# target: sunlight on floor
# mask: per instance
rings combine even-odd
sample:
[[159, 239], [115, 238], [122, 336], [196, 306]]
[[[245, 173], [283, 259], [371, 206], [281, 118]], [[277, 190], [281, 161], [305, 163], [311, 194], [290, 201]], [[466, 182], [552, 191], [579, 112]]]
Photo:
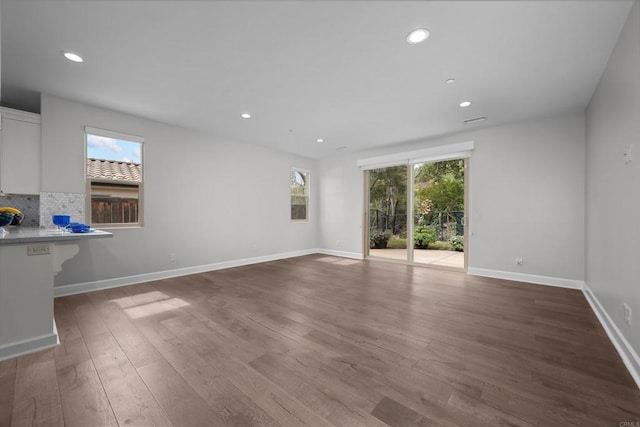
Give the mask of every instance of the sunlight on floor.
[[162, 292], [156, 291], [151, 292], [142, 293], [121, 298], [110, 300], [120, 306], [120, 307], [125, 309], [131, 307], [168, 299], [170, 297]]
[[344, 258], [330, 256], [319, 258], [315, 260], [317, 261], [327, 263], [331, 263], [339, 265], [349, 266], [360, 262], [360, 260]]
[[163, 312], [170, 311], [190, 305], [188, 302], [178, 298], [173, 298], [162, 301], [154, 302], [148, 304], [125, 309], [126, 314], [133, 319], [149, 316]]
[[162, 292], [156, 291], [144, 293], [116, 299], [110, 300], [122, 307], [128, 316], [134, 319], [148, 316], [184, 307], [190, 304], [179, 298], [171, 298]]
[[342, 259], [341, 258], [332, 256], [327, 256], [325, 257], [324, 257], [316, 259], [316, 261], [321, 262], [329, 263], [333, 263], [338, 261]]

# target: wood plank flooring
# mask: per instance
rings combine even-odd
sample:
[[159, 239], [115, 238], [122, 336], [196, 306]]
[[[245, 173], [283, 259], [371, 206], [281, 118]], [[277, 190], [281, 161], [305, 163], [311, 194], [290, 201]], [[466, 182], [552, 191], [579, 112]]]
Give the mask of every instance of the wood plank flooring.
[[505, 426], [601, 426], [640, 425], [640, 393], [580, 291], [509, 282], [398, 264], [314, 255], [55, 299], [55, 315], [62, 344], [54, 349], [0, 362], [0, 426], [111, 426], [122, 425], [185, 426]]

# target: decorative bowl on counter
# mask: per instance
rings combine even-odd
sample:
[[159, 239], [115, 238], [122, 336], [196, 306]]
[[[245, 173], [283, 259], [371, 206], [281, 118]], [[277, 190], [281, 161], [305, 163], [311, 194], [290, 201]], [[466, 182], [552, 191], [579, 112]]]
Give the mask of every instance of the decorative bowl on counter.
[[15, 214], [7, 211], [0, 211], [0, 236], [1, 236], [8, 232], [4, 229], [4, 226], [11, 224], [14, 218]]
[[20, 213], [15, 214], [13, 219], [10, 225], [17, 226], [21, 225], [23, 222], [25, 218], [24, 214], [20, 212]]
[[92, 232], [91, 228], [89, 225], [81, 223], [70, 223], [67, 227], [71, 232], [76, 233], [85, 233]]
[[19, 210], [15, 208], [11, 207], [0, 207], [0, 213], [6, 213], [13, 214], [13, 218], [10, 224], [6, 224], [9, 225], [20, 225], [24, 220], [24, 214]]

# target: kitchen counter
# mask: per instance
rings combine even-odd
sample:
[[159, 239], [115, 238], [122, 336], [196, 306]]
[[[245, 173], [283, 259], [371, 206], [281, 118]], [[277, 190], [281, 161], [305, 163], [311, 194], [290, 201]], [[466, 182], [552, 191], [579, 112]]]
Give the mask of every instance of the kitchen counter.
[[75, 233], [67, 232], [63, 234], [56, 230], [52, 229], [29, 228], [15, 227], [5, 227], [9, 233], [0, 236], [0, 245], [4, 245], [24, 243], [49, 242], [58, 242], [76, 240], [81, 240], [97, 238], [107, 238], [112, 237], [112, 233], [100, 230], [96, 230], [90, 233]]
[[51, 229], [46, 229], [11, 227], [8, 233], [0, 237], [0, 360], [38, 351], [58, 345], [58, 338], [53, 312], [54, 290], [54, 276], [62, 270], [62, 264], [79, 253], [80, 247], [90, 250], [88, 244], [79, 245], [79, 241], [108, 238], [113, 237], [112, 233], [98, 230], [90, 233], [61, 233]]

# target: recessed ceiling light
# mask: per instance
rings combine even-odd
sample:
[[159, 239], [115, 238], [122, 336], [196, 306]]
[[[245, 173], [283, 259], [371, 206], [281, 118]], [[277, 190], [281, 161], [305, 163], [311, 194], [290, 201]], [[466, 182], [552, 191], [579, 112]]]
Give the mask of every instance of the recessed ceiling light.
[[67, 59], [73, 62], [79, 63], [83, 62], [83, 58], [76, 54], [71, 52], [63, 52], [63, 56]]
[[487, 120], [487, 117], [476, 117], [478, 118], [469, 119], [464, 121], [465, 124], [470, 124], [478, 122]]
[[241, 116], [243, 119], [249, 119], [251, 118], [251, 114], [249, 113], [242, 113]]
[[464, 101], [460, 103], [459, 106], [463, 108], [470, 106], [472, 104], [471, 101]]
[[428, 38], [430, 34], [428, 30], [424, 28], [420, 28], [412, 31], [408, 34], [406, 39], [408, 43], [413, 44], [417, 44], [422, 42]]
[[319, 143], [325, 142], [324, 141], [324, 139], [320, 138], [319, 138], [315, 141]]
[[447, 84], [451, 84], [455, 82], [455, 79], [454, 78], [450, 78], [446, 80], [445, 83]]

